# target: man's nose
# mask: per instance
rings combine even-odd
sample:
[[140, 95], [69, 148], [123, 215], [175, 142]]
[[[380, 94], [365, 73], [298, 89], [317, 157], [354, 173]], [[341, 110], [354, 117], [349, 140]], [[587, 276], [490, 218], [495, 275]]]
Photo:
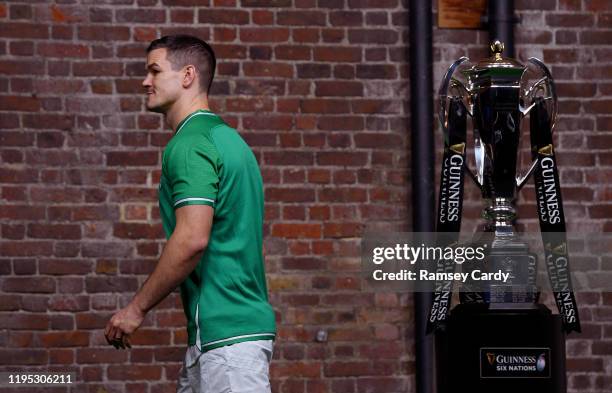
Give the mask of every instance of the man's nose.
[[148, 74], [147, 77], [143, 80], [142, 85], [145, 88], [149, 87], [150, 86], [151, 86], [150, 76]]

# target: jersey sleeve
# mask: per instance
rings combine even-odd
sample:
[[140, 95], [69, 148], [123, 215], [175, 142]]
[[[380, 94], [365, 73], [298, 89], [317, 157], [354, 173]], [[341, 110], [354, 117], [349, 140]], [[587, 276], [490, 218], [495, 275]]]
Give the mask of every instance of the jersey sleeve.
[[194, 143], [188, 139], [179, 144], [175, 145], [167, 160], [169, 180], [172, 191], [172, 202], [174, 210], [186, 205], [208, 205], [214, 207], [218, 191], [219, 177], [218, 153], [212, 142], [205, 140]]

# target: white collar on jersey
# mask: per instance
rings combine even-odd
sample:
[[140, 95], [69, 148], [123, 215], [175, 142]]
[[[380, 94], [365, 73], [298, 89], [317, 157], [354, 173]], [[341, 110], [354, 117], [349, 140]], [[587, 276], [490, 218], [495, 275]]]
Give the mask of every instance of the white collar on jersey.
[[202, 110], [199, 110], [191, 114], [184, 120], [182, 122], [175, 134], [175, 135], [179, 133], [182, 128], [187, 124], [190, 119], [194, 117], [199, 115], [203, 115], [216, 116], [214, 113]]

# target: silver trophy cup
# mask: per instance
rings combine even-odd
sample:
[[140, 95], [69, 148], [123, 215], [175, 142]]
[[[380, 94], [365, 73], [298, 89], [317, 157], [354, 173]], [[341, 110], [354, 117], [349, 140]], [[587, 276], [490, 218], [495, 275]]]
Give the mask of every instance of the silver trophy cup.
[[536, 287], [537, 265], [535, 256], [530, 254], [527, 244], [519, 239], [514, 223], [516, 216], [515, 203], [518, 191], [523, 187], [535, 168], [536, 160], [523, 173], [517, 168], [521, 131], [521, 122], [534, 106], [536, 100], [543, 100], [546, 106], [550, 124], [554, 125], [557, 101], [552, 77], [544, 64], [536, 58], [532, 58], [524, 65], [512, 59], [502, 57], [503, 43], [497, 41], [490, 45], [493, 56], [473, 64], [464, 56], [451, 65], [442, 81], [439, 93], [440, 103], [440, 118], [445, 138], [452, 138], [453, 121], [451, 101], [460, 100], [472, 120], [472, 134], [466, 145], [472, 145], [474, 169], [465, 164], [466, 171], [480, 189], [485, 203], [483, 217], [486, 221], [476, 236], [475, 242], [489, 246], [489, 256], [483, 265], [471, 267], [492, 272], [510, 273], [510, 279], [503, 283], [499, 282], [489, 283], [485, 289], [482, 284], [471, 282], [466, 283], [461, 293], [461, 302], [483, 302], [500, 305], [532, 304], [537, 302], [538, 294]]

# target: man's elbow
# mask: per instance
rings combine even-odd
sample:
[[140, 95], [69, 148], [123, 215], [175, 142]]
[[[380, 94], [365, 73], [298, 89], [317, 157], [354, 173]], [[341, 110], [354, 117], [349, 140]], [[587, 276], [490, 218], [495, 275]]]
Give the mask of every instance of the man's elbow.
[[200, 253], [204, 251], [208, 245], [208, 241], [209, 241], [208, 237], [191, 237], [193, 238], [189, 239], [188, 245], [188, 249], [190, 250], [193, 255]]
[[176, 231], [173, 235], [175, 241], [177, 245], [183, 252], [188, 254], [187, 257], [190, 258], [204, 251], [208, 245], [209, 238], [205, 236], [195, 236], [191, 233], [184, 231]]

